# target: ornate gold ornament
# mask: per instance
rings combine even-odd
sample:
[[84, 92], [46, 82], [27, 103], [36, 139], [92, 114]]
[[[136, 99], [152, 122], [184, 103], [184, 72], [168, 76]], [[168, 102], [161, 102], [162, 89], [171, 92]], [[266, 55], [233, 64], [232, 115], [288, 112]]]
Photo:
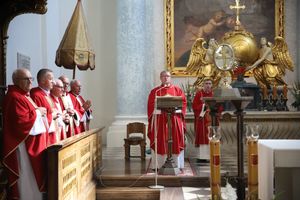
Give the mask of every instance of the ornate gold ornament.
[[194, 86], [198, 88], [202, 86], [203, 82], [208, 79], [211, 79], [213, 83], [213, 87], [219, 86], [218, 85], [220, 80], [222, 76], [221, 74], [222, 74], [220, 69], [216, 67], [214, 60], [214, 56], [215, 52], [218, 47], [217, 43], [214, 39], [210, 39], [208, 46], [208, 48], [205, 48], [206, 44], [206, 41], [202, 38], [198, 38], [193, 45], [187, 66], [186, 71], [188, 73], [197, 75], [197, 79], [194, 84]]
[[223, 71], [228, 71], [232, 69], [236, 64], [234, 51], [231, 45], [227, 44], [220, 44], [217, 48], [214, 53], [214, 62], [217, 68]]
[[[166, 68], [171, 72], [173, 76], [195, 76], [196, 74], [187, 72], [187, 67], [183, 66], [175, 66], [175, 59], [174, 52], [175, 54], [174, 45], [174, 2], [177, 0], [165, 0], [165, 36]], [[220, 42], [230, 44], [234, 50], [235, 56], [237, 59], [243, 61], [242, 65], [251, 65], [256, 60], [258, 56], [257, 52], [258, 50], [253, 36], [251, 33], [241, 30], [238, 32], [232, 32], [227, 34]], [[275, 35], [278, 36], [284, 37], [284, 0], [274, 0], [275, 4]], [[234, 9], [238, 8], [237, 12], [238, 16], [240, 9], [243, 9], [243, 5], [237, 4], [239, 5], [231, 5]], [[247, 50], [250, 55], [246, 55]], [[234, 38], [231, 37], [235, 34]]]
[[275, 43], [270, 45], [265, 37], [261, 38], [261, 43], [260, 56], [258, 60], [250, 66], [247, 67], [246, 70], [253, 70], [254, 77], [261, 88], [269, 88], [278, 86], [282, 86], [286, 85], [286, 84], [282, 77], [284, 77], [286, 73], [286, 69], [292, 71], [294, 70], [294, 65], [284, 38], [278, 36], [274, 38]]

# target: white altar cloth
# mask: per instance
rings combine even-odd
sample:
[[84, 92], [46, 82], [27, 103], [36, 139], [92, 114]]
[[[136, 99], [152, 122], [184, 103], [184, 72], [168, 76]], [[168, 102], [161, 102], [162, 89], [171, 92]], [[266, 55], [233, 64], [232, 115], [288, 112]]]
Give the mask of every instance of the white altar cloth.
[[[300, 140], [275, 140], [258, 140], [258, 170], [259, 192], [259, 198], [263, 200], [269, 200], [273, 199], [274, 187], [274, 183], [275, 168], [279, 169], [283, 168], [296, 169], [293, 176], [291, 174], [292, 180], [292, 184], [287, 188], [290, 188], [290, 191], [275, 191], [276, 192], [283, 192], [290, 195], [295, 196], [295, 194], [288, 194], [291, 191], [300, 193], [297, 190], [294, 182], [300, 179], [299, 175], [300, 163]], [[278, 181], [280, 180], [275, 180], [275, 182]]]

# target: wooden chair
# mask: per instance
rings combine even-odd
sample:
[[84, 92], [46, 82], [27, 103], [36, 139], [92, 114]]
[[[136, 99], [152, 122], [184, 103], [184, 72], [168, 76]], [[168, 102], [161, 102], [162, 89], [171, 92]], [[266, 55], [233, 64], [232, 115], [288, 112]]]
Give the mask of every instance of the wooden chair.
[[[146, 138], [146, 126], [144, 123], [138, 122], [135, 122], [127, 124], [127, 138], [124, 139], [125, 145], [124, 143], [125, 153], [125, 159], [129, 161], [130, 157], [135, 157], [140, 158], [145, 161]], [[141, 156], [131, 156], [130, 153], [130, 146], [132, 145], [140, 145]]]

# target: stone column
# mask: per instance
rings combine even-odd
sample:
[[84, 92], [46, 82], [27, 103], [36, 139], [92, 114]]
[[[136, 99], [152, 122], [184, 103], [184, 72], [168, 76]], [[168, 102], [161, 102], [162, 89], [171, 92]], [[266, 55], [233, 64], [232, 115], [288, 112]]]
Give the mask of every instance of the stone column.
[[123, 146], [124, 142], [123, 139], [126, 135], [126, 124], [133, 121], [141, 121], [147, 124], [147, 118], [146, 114], [147, 110], [147, 102], [148, 94], [153, 85], [153, 70], [154, 60], [153, 51], [154, 53], [153, 40], [154, 35], [153, 30], [153, 0], [121, 0], [117, 2], [117, 13], [118, 17], [117, 28], [117, 92], [117, 115], [115, 116], [115, 120], [109, 128], [107, 135], [107, 146], [110, 147]]
[[[299, 76], [300, 78], [300, 71], [299, 67], [300, 61], [300, 33], [299, 35], [300, 31], [300, 23], [297, 19], [296, 31], [297, 35], [297, 42], [298, 40], [297, 47], [297, 66], [296, 64], [297, 68], [297, 75], [298, 79], [296, 80], [300, 81]], [[300, 3], [298, 0], [297, 2], [297, 10], [299, 11], [300, 9]], [[300, 19], [300, 12], [295, 12], [297, 13], [297, 14], [296, 18], [299, 19]]]

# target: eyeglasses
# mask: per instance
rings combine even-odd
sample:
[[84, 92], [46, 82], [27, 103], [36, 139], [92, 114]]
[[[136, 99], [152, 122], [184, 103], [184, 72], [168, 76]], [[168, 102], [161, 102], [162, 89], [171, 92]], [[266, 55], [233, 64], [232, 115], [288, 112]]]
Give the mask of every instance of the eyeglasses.
[[65, 87], [62, 86], [54, 85], [54, 87], [59, 87], [57, 88], [63, 89]]
[[24, 77], [22, 78], [18, 78], [16, 79], [29, 81], [33, 82], [34, 80], [34, 78], [32, 77]]

